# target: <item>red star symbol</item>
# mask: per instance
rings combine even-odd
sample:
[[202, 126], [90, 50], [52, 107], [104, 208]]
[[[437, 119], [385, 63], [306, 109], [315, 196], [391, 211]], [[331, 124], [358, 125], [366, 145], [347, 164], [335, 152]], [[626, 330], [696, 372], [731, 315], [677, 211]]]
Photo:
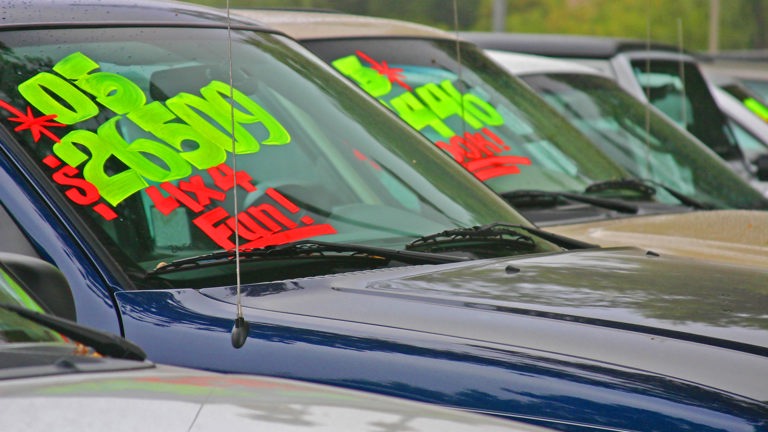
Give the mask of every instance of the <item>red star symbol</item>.
[[26, 114], [5, 102], [0, 99], [0, 107], [12, 113], [16, 117], [8, 117], [9, 121], [20, 123], [14, 130], [16, 131], [29, 130], [32, 134], [34, 141], [38, 142], [42, 133], [57, 143], [61, 140], [46, 128], [53, 127], [63, 127], [66, 125], [56, 122], [48, 121], [54, 119], [58, 116], [54, 114], [37, 117], [33, 115], [31, 107], [27, 107]]
[[404, 82], [402, 74], [403, 70], [402, 68], [392, 68], [384, 61], [378, 62], [373, 59], [361, 51], [357, 50], [356, 54], [361, 58], [370, 64], [372, 69], [373, 69], [381, 75], [385, 76], [391, 83], [396, 83], [408, 91], [411, 91], [411, 87]]

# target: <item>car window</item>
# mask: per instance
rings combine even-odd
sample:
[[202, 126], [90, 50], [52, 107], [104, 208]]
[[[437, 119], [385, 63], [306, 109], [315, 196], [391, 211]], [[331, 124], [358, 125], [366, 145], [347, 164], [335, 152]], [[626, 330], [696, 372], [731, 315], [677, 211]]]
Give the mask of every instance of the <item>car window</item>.
[[720, 87], [729, 94], [737, 99], [748, 109], [764, 121], [768, 122], [768, 107], [762, 100], [759, 95], [755, 94], [743, 85], [739, 83], [729, 83]]
[[[0, 350], [3, 345], [18, 343], [41, 342], [62, 342], [61, 335], [17, 315], [10, 311], [0, 308]], [[43, 309], [37, 304], [4, 268], [0, 265], [0, 303], [21, 306], [42, 313]]]
[[39, 257], [37, 253], [25, 235], [19, 227], [14, 219], [10, 215], [4, 205], [0, 204], [0, 251], [5, 252], [12, 252], [27, 256]]
[[760, 155], [765, 153], [768, 149], [765, 144], [756, 136], [733, 120], [729, 119], [729, 123], [733, 131], [739, 145], [744, 153], [747, 160], [751, 160]]
[[764, 80], [747, 78], [740, 78], [740, 81], [747, 87], [758, 95], [759, 95], [762, 101], [768, 101], [768, 80]]
[[468, 170], [499, 193], [520, 189], [581, 191], [594, 181], [623, 177], [624, 172], [553, 111], [523, 84], [506, 73], [474, 46], [462, 43], [458, 54], [454, 40], [392, 39], [353, 39], [318, 41], [304, 41], [305, 45], [426, 136]]
[[633, 60], [631, 64], [633, 72], [648, 99], [653, 105], [690, 132], [725, 159], [734, 159], [740, 156], [738, 149], [724, 116], [720, 111], [708, 89], [705, 81], [695, 64], [691, 63], [660, 60]]
[[[233, 75], [230, 87], [225, 29], [95, 29], [82, 29], [3, 32], [0, 36], [6, 49], [0, 53], [0, 121], [19, 144], [13, 148], [33, 161], [47, 184], [53, 184], [85, 228], [93, 232], [105, 251], [131, 273], [144, 274], [169, 261], [235, 247], [235, 230], [242, 248], [254, 248], [312, 238], [401, 248], [414, 238], [448, 229], [501, 221], [525, 224], [529, 223], [422, 138], [342, 80], [328, 73], [327, 66], [306, 56], [302, 48], [286, 38], [247, 31], [233, 31]], [[216, 274], [196, 280], [202, 286], [224, 283]], [[171, 282], [185, 287], [191, 279]]]
[[[562, 73], [524, 75], [522, 79], [540, 94], [607, 153], [635, 176], [656, 181], [713, 206], [725, 208], [768, 208], [768, 201], [698, 143], [654, 111], [647, 110], [644, 105], [623, 90], [612, 80], [600, 76]], [[676, 198], [664, 195], [661, 190], [661, 198], [673, 204]]]

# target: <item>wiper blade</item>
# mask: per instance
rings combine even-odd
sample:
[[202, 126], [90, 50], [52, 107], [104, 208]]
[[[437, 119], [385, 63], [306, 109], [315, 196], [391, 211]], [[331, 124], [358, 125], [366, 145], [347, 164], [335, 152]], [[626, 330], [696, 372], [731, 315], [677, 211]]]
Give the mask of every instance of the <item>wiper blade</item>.
[[521, 231], [528, 233], [568, 250], [598, 248], [599, 246], [570, 238], [529, 226], [497, 222], [480, 226], [456, 228], [421, 237], [406, 245], [406, 249], [425, 249], [446, 248], [449, 244], [462, 243], [474, 240], [481, 240], [502, 243], [506, 246], [516, 247], [525, 252], [529, 252], [535, 250], [535, 242], [531, 237], [522, 233]]
[[[353, 255], [363, 255], [368, 257], [394, 260], [408, 264], [441, 264], [455, 262], [466, 261], [466, 258], [430, 253], [386, 248], [355, 244], [330, 242], [311, 240], [302, 240], [284, 244], [254, 249], [241, 250], [239, 254], [241, 260], [283, 258], [293, 258], [306, 256], [321, 255], [325, 253], [349, 253]], [[234, 260], [236, 256], [235, 250], [225, 250], [197, 256], [179, 259], [168, 263], [163, 263], [147, 274], [147, 276], [175, 271], [191, 267], [196, 268], [208, 263], [219, 263], [223, 261]]]
[[474, 244], [479, 244], [485, 247], [490, 246], [498, 246], [505, 249], [509, 249], [519, 252], [530, 252], [536, 250], [536, 244], [533, 238], [521, 232], [521, 226], [499, 223], [486, 224], [488, 225], [456, 228], [421, 237], [406, 245], [406, 249], [411, 250], [415, 249], [430, 250], [448, 250], [455, 251], [470, 248]]
[[600, 193], [608, 191], [630, 191], [639, 193], [645, 198], [650, 198], [656, 195], [656, 189], [648, 184], [643, 180], [631, 178], [622, 179], [599, 181], [591, 184], [585, 189], [585, 193]]
[[608, 191], [625, 190], [629, 190], [638, 192], [649, 198], [656, 195], [656, 188], [660, 188], [679, 201], [683, 205], [696, 209], [708, 210], [713, 208], [713, 206], [703, 203], [657, 181], [648, 179], [634, 178], [626, 178], [626, 179], [602, 181], [594, 183], [588, 186], [585, 191], [587, 193], [596, 193]]
[[595, 197], [574, 193], [557, 191], [521, 190], [516, 190], [505, 192], [500, 194], [510, 205], [523, 207], [528, 203], [534, 202], [538, 199], [548, 199], [551, 201], [561, 198], [623, 213], [633, 214], [637, 214], [639, 210], [637, 206], [614, 199]]
[[13, 312], [20, 316], [53, 330], [70, 339], [92, 348], [101, 355], [114, 358], [142, 361], [147, 358], [145, 352], [137, 345], [119, 336], [82, 326], [72, 321], [54, 316], [36, 312], [23, 307], [9, 304], [0, 304], [0, 308]]

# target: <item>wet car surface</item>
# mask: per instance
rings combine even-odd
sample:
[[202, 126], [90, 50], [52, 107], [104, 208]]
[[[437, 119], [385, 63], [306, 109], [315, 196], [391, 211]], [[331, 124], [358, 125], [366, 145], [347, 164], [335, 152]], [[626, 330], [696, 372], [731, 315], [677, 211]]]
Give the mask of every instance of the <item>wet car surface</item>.
[[[2, 217], [4, 248], [44, 258], [61, 269], [70, 284], [77, 321], [133, 339], [153, 361], [231, 373], [261, 374], [365, 390], [569, 430], [693, 428], [765, 430], [766, 395], [758, 382], [738, 377], [759, 376], [766, 366], [765, 326], [761, 318], [766, 271], [660, 256], [637, 249], [600, 249], [540, 230], [435, 147], [286, 36], [257, 23], [235, 19], [228, 33], [224, 14], [208, 9], [147, 2], [126, 8], [83, 2], [20, 12], [16, 26], [2, 27], [4, 77], [0, 90]], [[680, 297], [724, 289], [718, 275], [727, 274], [741, 287], [728, 312], [713, 318], [682, 314], [683, 324], [666, 309], [655, 315], [652, 306], [666, 294], [639, 295], [636, 302], [591, 303], [600, 296], [623, 298], [622, 291], [671, 290]], [[227, 41], [232, 40], [233, 79], [227, 69]], [[243, 338], [233, 345], [233, 324], [240, 318], [249, 325], [234, 328]], [[714, 359], [690, 369], [690, 358]], [[529, 297], [528, 288], [548, 295]], [[723, 363], [735, 368], [722, 374]], [[633, 349], [648, 357], [630, 356]]]
[[217, 431], [223, 428], [265, 428], [282, 431], [353, 430], [405, 430], [422, 431], [453, 430], [536, 431], [534, 427], [391, 398], [288, 380], [253, 376], [227, 375], [155, 364], [147, 361], [141, 349], [120, 338], [44, 314], [44, 309], [34, 299], [41, 290], [68, 289], [66, 279], [50, 264], [24, 256], [0, 252], [0, 427], [5, 430], [46, 431], [50, 430], [79, 431], [102, 430], [106, 423], [113, 430]]

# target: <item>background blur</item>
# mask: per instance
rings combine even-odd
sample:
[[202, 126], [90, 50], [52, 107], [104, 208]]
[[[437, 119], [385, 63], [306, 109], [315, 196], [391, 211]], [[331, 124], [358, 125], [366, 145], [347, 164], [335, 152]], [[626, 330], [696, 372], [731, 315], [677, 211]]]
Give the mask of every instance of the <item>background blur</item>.
[[[459, 30], [501, 30], [515, 32], [565, 33], [633, 37], [645, 39], [649, 33], [652, 40], [683, 45], [687, 50], [716, 52], [725, 50], [768, 49], [768, 0], [455, 0]], [[249, 8], [319, 8], [366, 15], [410, 20], [446, 29], [454, 29], [454, 0], [230, 0], [230, 7]], [[225, 8], [226, 0], [190, 0], [195, 3]]]

